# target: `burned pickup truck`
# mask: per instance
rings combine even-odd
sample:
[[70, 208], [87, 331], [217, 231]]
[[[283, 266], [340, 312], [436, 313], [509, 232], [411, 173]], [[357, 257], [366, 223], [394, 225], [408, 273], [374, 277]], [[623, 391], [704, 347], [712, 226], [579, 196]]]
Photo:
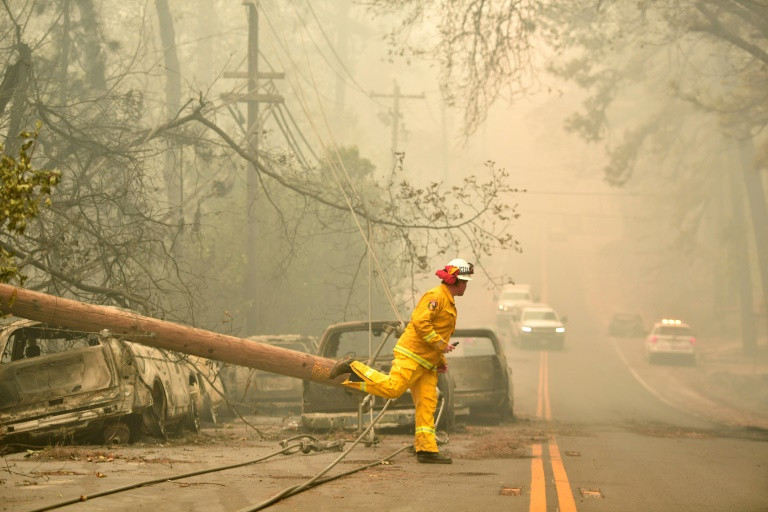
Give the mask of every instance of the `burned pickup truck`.
[[183, 355], [143, 345], [113, 336], [107, 330], [97, 333], [51, 328], [31, 320], [19, 320], [0, 329], [0, 445], [28, 443], [51, 439], [81, 440], [111, 444], [128, 443], [143, 434], [165, 436], [167, 429], [199, 429], [198, 411], [206, 401], [206, 384], [196, 367]]
[[[357, 321], [329, 325], [318, 342], [317, 355], [329, 358], [337, 359], [353, 351], [357, 357], [371, 366], [385, 373], [390, 370], [393, 359], [393, 349], [404, 327], [397, 321]], [[302, 428], [306, 430], [325, 430], [358, 426], [363, 412], [360, 408], [361, 402], [367, 395], [347, 389], [305, 380], [303, 384], [303, 395], [301, 421]], [[410, 390], [393, 402], [377, 425], [384, 427], [403, 427], [412, 426], [414, 422], [415, 407], [410, 392]], [[438, 376], [439, 399], [444, 405], [438, 426], [448, 431], [453, 429], [456, 415], [469, 412], [455, 410], [453, 398], [454, 382], [449, 372]], [[376, 397], [376, 405], [381, 406], [385, 400]]]
[[493, 416], [502, 421], [514, 419], [514, 398], [513, 371], [507, 360], [502, 346], [494, 330], [484, 328], [471, 328], [467, 329], [457, 329], [451, 337], [451, 342], [459, 342], [455, 349], [447, 354], [448, 372], [455, 380], [454, 401], [457, 409], [469, 409], [469, 419], [477, 419], [482, 416]]

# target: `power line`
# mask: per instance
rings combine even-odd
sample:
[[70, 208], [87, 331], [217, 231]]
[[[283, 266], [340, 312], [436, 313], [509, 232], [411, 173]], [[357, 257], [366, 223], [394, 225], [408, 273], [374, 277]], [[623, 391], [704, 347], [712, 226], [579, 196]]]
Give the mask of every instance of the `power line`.
[[304, 169], [309, 169], [309, 164], [300, 148], [299, 148], [296, 140], [290, 130], [280, 109], [276, 109], [270, 108], [270, 113], [284, 136], [289, 147], [299, 160], [300, 163]]
[[612, 197], [622, 198], [633, 197], [641, 198], [644, 197], [661, 197], [659, 198], [678, 196], [678, 194], [666, 193], [638, 192], [587, 192], [565, 191], [551, 191], [541, 190], [521, 189], [521, 194], [528, 195], [546, 195], [569, 196], [589, 196]]
[[[260, 9], [274, 37], [270, 41], [277, 41], [278, 45], [288, 57], [288, 60], [292, 62], [294, 66], [293, 69], [293, 74], [301, 78], [309, 87], [314, 88], [314, 86], [308, 78], [300, 71], [302, 67], [297, 65], [293, 58], [290, 56], [290, 52], [282, 40], [279, 33], [274, 26], [268, 14], [262, 9]], [[326, 101], [331, 102], [332, 100], [318, 91], [317, 91]]]
[[425, 97], [423, 93], [417, 95], [411, 94], [402, 94], [396, 80], [394, 82], [393, 89], [393, 93], [371, 93], [371, 96], [378, 97], [393, 98], [392, 115], [392, 129], [391, 138], [392, 164], [392, 168], [394, 169], [397, 162], [397, 155], [399, 130], [399, 126], [402, 116], [400, 113], [400, 100], [412, 98], [419, 99], [424, 99]]
[[[325, 41], [341, 67], [357, 88], [357, 90], [372, 99], [372, 98], [356, 80], [336, 51], [332, 43], [328, 37], [313, 8], [311, 2], [307, 0], [307, 4], [312, 15]], [[301, 16], [297, 15], [300, 20], [309, 34], [306, 26]], [[315, 47], [320, 51], [320, 50], [315, 43]]]
[[645, 215], [641, 216], [637, 215], [608, 214], [573, 212], [573, 211], [568, 212], [564, 211], [560, 212], [553, 211], [533, 210], [524, 210], [519, 211], [520, 217], [516, 220], [518, 224], [521, 218], [525, 217], [527, 215], [540, 215], [565, 216], [569, 218], [578, 217], [582, 217], [608, 219], [646, 220], [663, 219], [669, 218], [667, 216], [657, 215]]
[[298, 126], [295, 119], [291, 113], [290, 109], [288, 109], [287, 105], [278, 105], [282, 115], [284, 109], [293, 126], [294, 126], [302, 140], [307, 147], [310, 152], [315, 160], [319, 161], [319, 158], [312, 148], [308, 141], [304, 136], [303, 132]]

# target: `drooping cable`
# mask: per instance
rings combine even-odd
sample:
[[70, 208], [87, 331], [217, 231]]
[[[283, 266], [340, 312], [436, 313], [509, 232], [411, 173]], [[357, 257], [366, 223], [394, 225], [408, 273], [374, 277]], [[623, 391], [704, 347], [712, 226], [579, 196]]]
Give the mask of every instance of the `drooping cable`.
[[[397, 307], [395, 299], [385, 278], [386, 275], [367, 235], [355, 211], [348, 193], [354, 194], [357, 201], [362, 202], [354, 187], [342, 160], [336, 144], [332, 139], [330, 144], [322, 144], [323, 149], [326, 153], [332, 177], [342, 195], [360, 234], [367, 248], [370, 252], [378, 273], [386, 297], [399, 322], [404, 323], [402, 316]], [[315, 135], [322, 141], [320, 131], [310, 115], [306, 97], [297, 87], [292, 80], [287, 80]], [[261, 9], [266, 21], [276, 38], [279, 38], [279, 34], [273, 25], [268, 14]], [[322, 105], [318, 102], [327, 133], [332, 133]], [[319, 89], [309, 68], [311, 84], [319, 101]], [[284, 52], [295, 68], [299, 68], [286, 47], [281, 45]], [[333, 154], [328, 154], [327, 147], [333, 147]], [[347, 187], [343, 186], [340, 174], [344, 177]], [[306, 48], [302, 45], [307, 60]], [[279, 53], [277, 53], [278, 59], [280, 59]]]
[[[301, 484], [285, 489], [276, 495], [253, 507], [247, 507], [236, 512], [254, 512], [267, 507], [284, 498], [302, 491], [312, 486], [318, 482], [321, 477], [329, 471], [337, 464], [348, 455], [351, 451], [383, 416], [394, 399], [389, 399], [384, 405], [379, 413], [364, 432], [360, 434], [354, 442], [346, 450], [324, 469], [312, 478]], [[391, 457], [408, 448], [407, 446], [396, 452]], [[374, 464], [380, 464], [379, 461]]]
[[[311, 1], [307, 0], [306, 3], [312, 16], [316, 23], [323, 37], [331, 52], [336, 59], [343, 70], [357, 90], [376, 103], [383, 107], [374, 97], [359, 84], [336, 51], [333, 44], [330, 40], [316, 14]], [[314, 45], [323, 58], [330, 67], [335, 70], [327, 60], [317, 44], [312, 38], [308, 28], [302, 17], [297, 12], [297, 16]], [[294, 4], [294, 9], [298, 8]], [[346, 81], [342, 76], [341, 79]]]
[[299, 127], [289, 108], [285, 105], [281, 104], [279, 107], [282, 115], [284, 111], [293, 126], [312, 155], [315, 160], [319, 161], [319, 158], [312, 148], [310, 144], [304, 136], [303, 131]]
[[165, 476], [160, 478], [138, 482], [128, 485], [102, 491], [55, 503], [31, 510], [30, 512], [42, 512], [59, 508], [76, 503], [92, 500], [96, 498], [114, 494], [141, 487], [148, 486], [160, 483], [182, 479], [209, 473], [227, 470], [254, 464], [281, 454], [289, 454], [296, 447], [301, 447], [301, 443], [297, 443], [293, 445], [259, 458], [243, 462], [170, 476]]

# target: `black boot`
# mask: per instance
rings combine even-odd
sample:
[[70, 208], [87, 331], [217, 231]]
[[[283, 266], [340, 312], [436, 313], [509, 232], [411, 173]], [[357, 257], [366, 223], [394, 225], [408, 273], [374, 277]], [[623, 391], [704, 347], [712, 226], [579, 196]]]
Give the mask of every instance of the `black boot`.
[[329, 380], [332, 380], [339, 376], [343, 374], [352, 372], [351, 365], [352, 362], [355, 361], [355, 354], [349, 353], [335, 363], [330, 372], [329, 376]]
[[438, 452], [417, 451], [416, 453], [418, 463], [452, 464], [452, 458], [442, 455]]

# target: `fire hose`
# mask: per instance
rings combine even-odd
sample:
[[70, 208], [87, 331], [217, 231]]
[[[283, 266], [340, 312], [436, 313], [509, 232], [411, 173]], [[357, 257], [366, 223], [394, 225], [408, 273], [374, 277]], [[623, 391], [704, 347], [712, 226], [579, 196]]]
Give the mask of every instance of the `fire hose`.
[[[366, 429], [359, 435], [349, 448], [324, 469], [312, 478], [304, 483], [287, 488], [270, 498], [254, 506], [241, 509], [236, 512], [254, 512], [266, 508], [280, 500], [299, 493], [310, 488], [362, 470], [374, 466], [386, 463], [397, 455], [406, 450], [414, 448], [412, 445], [405, 446], [397, 450], [388, 456], [382, 459], [350, 470], [333, 476], [321, 479], [321, 477], [330, 470], [349, 454], [352, 449], [361, 441], [382, 417], [393, 400], [389, 399], [384, 405], [381, 410]], [[443, 411], [445, 403], [445, 399], [443, 399], [436, 419], [434, 424], [438, 423]], [[439, 443], [441, 444], [447, 442], [447, 435], [446, 439]]]
[[[279, 455], [288, 455], [300, 451], [306, 454], [312, 451], [318, 451], [335, 449], [340, 450], [345, 441], [325, 443], [320, 443], [313, 437], [311, 441], [303, 440], [288, 446], [286, 442], [281, 442], [282, 449], [269, 454], [249, 461], [170, 476], [140, 482], [95, 493], [78, 497], [35, 509], [29, 512], [42, 512], [81, 502], [142, 487], [191, 477], [245, 466], [257, 463]], [[300, 437], [312, 437], [310, 436], [296, 436]]]
[[[267, 455], [248, 461], [149, 480], [94, 493], [33, 509], [28, 512], [42, 512], [142, 487], [245, 466], [257, 463], [279, 455], [289, 455], [300, 452], [304, 454], [323, 451], [342, 451], [345, 444], [344, 440], [322, 442], [310, 435], [300, 435], [280, 441], [281, 449]], [[393, 400], [389, 399], [384, 405], [372, 422], [358, 437], [347, 450], [313, 478], [302, 484], [290, 487], [257, 505], [239, 510], [238, 512], [248, 512], [262, 510], [282, 499], [299, 493], [310, 488], [371, 467], [385, 463], [403, 451], [412, 449], [412, 445], [405, 446], [397, 450], [383, 459], [325, 478], [321, 478], [344, 458], [348, 455], [353, 448], [363, 439], [384, 414]], [[443, 398], [436, 420], [437, 425], [442, 414], [445, 403]], [[447, 442], [447, 438], [443, 441], [438, 440], [439, 444]], [[288, 444], [295, 440], [300, 440], [292, 444]]]

